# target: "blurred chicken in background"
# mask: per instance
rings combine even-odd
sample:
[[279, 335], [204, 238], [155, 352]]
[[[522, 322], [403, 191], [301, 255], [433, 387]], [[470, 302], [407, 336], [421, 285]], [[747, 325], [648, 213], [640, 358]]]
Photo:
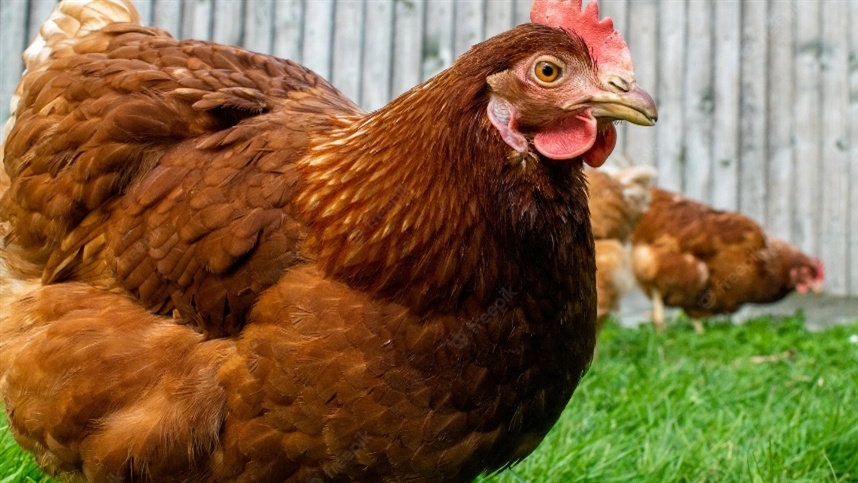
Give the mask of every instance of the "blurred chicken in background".
[[597, 323], [600, 328], [611, 313], [619, 310], [619, 299], [635, 288], [635, 282], [628, 243], [635, 226], [649, 205], [652, 182], [656, 173], [654, 169], [648, 166], [631, 166], [611, 172], [604, 168], [598, 171], [587, 170], [589, 189], [589, 203], [592, 227], [595, 243], [597, 274], [596, 275], [598, 303], [597, 308]]
[[[693, 319], [720, 314], [730, 314], [746, 303], [769, 303], [778, 301], [793, 291], [821, 293], [824, 271], [821, 261], [812, 258], [784, 241], [768, 237], [757, 223], [741, 213], [717, 210], [678, 194], [653, 187], [649, 208], [641, 218], [632, 235], [632, 264], [638, 283], [653, 302], [653, 322], [658, 330], [665, 329], [664, 306], [680, 307]], [[696, 330], [703, 331], [699, 321], [694, 321]]]

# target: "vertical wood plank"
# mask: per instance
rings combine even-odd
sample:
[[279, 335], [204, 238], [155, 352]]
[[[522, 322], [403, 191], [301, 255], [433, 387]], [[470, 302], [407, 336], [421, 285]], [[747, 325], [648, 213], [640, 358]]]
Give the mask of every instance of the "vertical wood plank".
[[135, 0], [134, 3], [143, 24], [144, 25], [151, 26], [153, 23], [153, 0]]
[[767, 216], [766, 225], [772, 235], [785, 240], [792, 239], [792, 218], [794, 210], [795, 163], [794, 156], [792, 100], [794, 96], [793, 81], [795, 68], [793, 51], [796, 4], [784, 2], [771, 1], [768, 6], [768, 24], [767, 28], [769, 44], [767, 93], [768, 97], [767, 124], [768, 159], [766, 176], [767, 182]]
[[514, 0], [488, 0], [485, 5], [485, 27], [484, 38], [489, 38], [508, 30], [514, 26], [515, 4]]
[[152, 25], [159, 27], [166, 30], [175, 37], [180, 39], [184, 38], [182, 31], [182, 4], [180, 0], [153, 0], [152, 9]]
[[455, 9], [454, 24], [454, 54], [456, 58], [468, 50], [472, 46], [484, 38], [484, 0], [468, 0], [454, 2]]
[[519, 25], [525, 23], [530, 22], [530, 11], [532, 4], [532, 0], [514, 0], [514, 16], [513, 20], [515, 25]]
[[244, 47], [252, 51], [264, 53], [272, 53], [274, 42], [273, 21], [275, 8], [273, 0], [253, 0], [247, 2], [245, 9], [244, 28]]
[[391, 97], [392, 71], [392, 49], [394, 18], [394, 3], [387, 0], [370, 0], [367, 6], [365, 43], [364, 50], [363, 75], [361, 90], [361, 106], [368, 110], [375, 110], [385, 105]]
[[820, 34], [820, 2], [808, 2], [797, 0], [797, 16], [795, 42], [795, 85], [793, 105], [796, 171], [795, 200], [795, 211], [793, 219], [793, 239], [800, 248], [809, 253], [819, 253], [818, 236], [820, 214], [818, 208], [820, 203], [819, 140], [821, 133], [819, 124], [821, 97], [820, 61], [822, 42]]
[[[821, 130], [823, 134], [819, 139], [821, 146], [821, 172], [825, 174], [825, 187], [821, 191], [821, 202], [822, 212], [819, 236], [819, 246], [825, 248], [819, 252], [826, 266], [826, 288], [828, 292], [841, 295], [846, 293], [848, 286], [847, 265], [843, 262], [848, 259], [847, 237], [849, 188], [847, 175], [850, 171], [848, 128], [848, 110], [842, 107], [849, 105], [849, 89], [844, 80], [848, 78], [848, 50], [843, 42], [848, 33], [848, 3], [841, 1], [822, 2], [821, 62], [822, 104]], [[852, 210], [858, 209], [853, 205]]]
[[303, 28], [302, 63], [326, 79], [331, 79], [332, 60], [331, 43], [333, 34], [334, 16], [334, 0], [309, 0], [304, 3], [305, 11], [303, 19]]
[[26, 17], [27, 13], [27, 0], [7, 0], [0, 3], [0, 52], [0, 145], [5, 137], [5, 124], [10, 114], [10, 99], [17, 85], [23, 70], [23, 64], [21, 60], [21, 54], [27, 45], [28, 37]]
[[713, 169], [712, 185], [713, 193], [712, 203], [715, 208], [733, 210], [737, 209], [738, 182], [739, 127], [740, 123], [739, 106], [740, 66], [741, 6], [737, 0], [720, 0], [715, 2], [715, 59], [713, 129], [712, 149]]
[[452, 0], [429, 0], [426, 6], [426, 22], [424, 42], [424, 58], [422, 70], [422, 79], [427, 79], [435, 75], [441, 70], [452, 63], [454, 56], [453, 40], [454, 36], [454, 4]]
[[213, 4], [213, 0], [185, 0], [182, 5], [183, 13], [182, 31], [184, 38], [200, 40], [210, 40], [212, 32], [212, 21], [214, 13]]
[[304, 0], [279, 0], [275, 3], [274, 20], [274, 34], [272, 51], [275, 56], [303, 63], [303, 34]]
[[426, 0], [396, 1], [395, 20], [395, 39], [393, 43], [393, 66], [392, 97], [396, 97], [420, 83], [422, 79], [423, 45]]
[[658, 185], [667, 189], [677, 191], [681, 191], [684, 171], [685, 155], [683, 142], [685, 125], [684, 112], [683, 77], [685, 70], [686, 26], [686, 1], [673, 1], [659, 3], [659, 43], [658, 47], [659, 63], [658, 85], [649, 87], [656, 98], [659, 114], [659, 120], [656, 127], [657, 143], [657, 155], [656, 166], [658, 170]]
[[244, 23], [242, 20], [245, 16], [245, 2], [242, 0], [215, 0], [214, 4], [212, 36], [212, 40], [219, 43], [230, 45], [245, 45], [244, 32]]
[[[656, 2], [652, 0], [638, 0], [629, 3], [629, 22], [626, 39], [634, 59], [641, 59], [635, 63], [635, 73], [638, 85], [651, 93], [656, 92], [658, 83], [658, 65], [657, 61], [658, 43], [658, 36], [657, 32], [658, 20]], [[656, 166], [656, 129], [649, 129], [635, 128], [626, 130], [624, 150], [628, 157], [637, 164]], [[618, 144], [623, 141], [618, 138]]]
[[851, 275], [849, 294], [858, 297], [858, 208], [858, 157], [858, 0], [850, 0], [849, 5], [849, 34], [846, 39], [846, 45], [850, 46], [849, 61], [850, 111], [850, 132], [849, 137], [851, 145], [850, 157], [850, 197], [849, 208], [850, 218], [848, 235], [850, 247], [850, 256], [848, 264], [848, 271]]
[[712, 115], [714, 108], [714, 89], [712, 77], [712, 39], [711, 22], [713, 10], [711, 0], [688, 0], [688, 44], [686, 53], [685, 96], [685, 114], [686, 128], [685, 149], [686, 157], [684, 191], [691, 198], [705, 202], [711, 201], [711, 171]]
[[[28, 46], [38, 33], [41, 26], [49, 17], [58, 1], [56, 0], [29, 0], [29, 25], [26, 40]], [[3, 29], [7, 26], [3, 25]]]
[[[357, 104], [362, 104], [361, 93], [362, 67], [364, 42], [366, 2], [361, 0], [338, 0], [335, 6], [333, 42], [333, 68], [331, 74], [331, 83]], [[371, 57], [366, 57], [366, 62], [382, 62], [386, 59], [375, 59]]]
[[752, 2], [744, 2], [740, 4], [742, 21], [740, 58], [741, 71], [739, 124], [740, 128], [739, 157], [737, 161], [737, 174], [738, 178], [736, 208], [763, 224], [767, 224], [767, 212], [765, 203], [768, 184], [766, 179], [767, 153], [766, 137], [767, 131], [767, 101], [768, 75], [766, 34], [768, 19], [768, 0], [756, 0]]

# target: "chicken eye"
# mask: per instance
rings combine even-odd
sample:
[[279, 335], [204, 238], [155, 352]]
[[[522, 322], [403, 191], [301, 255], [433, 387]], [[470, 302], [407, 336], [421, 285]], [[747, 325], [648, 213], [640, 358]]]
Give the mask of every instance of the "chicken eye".
[[547, 87], [554, 85], [563, 76], [563, 68], [557, 60], [552, 58], [548, 59], [543, 58], [535, 61], [533, 73], [536, 81], [540, 84]]

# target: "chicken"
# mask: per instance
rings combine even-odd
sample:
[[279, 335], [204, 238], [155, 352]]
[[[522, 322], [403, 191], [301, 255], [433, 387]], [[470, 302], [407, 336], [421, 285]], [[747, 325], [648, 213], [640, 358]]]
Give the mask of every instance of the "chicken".
[[11, 181], [0, 202], [5, 241], [2, 256], [6, 280], [0, 305], [0, 372], [6, 412], [14, 436], [52, 474], [98, 481], [344, 481], [463, 480], [510, 465], [530, 454], [558, 418], [591, 360], [595, 339], [595, 267], [582, 164], [602, 165], [615, 145], [617, 120], [652, 126], [657, 116], [652, 98], [636, 84], [629, 51], [609, 19], [599, 19], [597, 5], [565, 0], [536, 0], [529, 22], [474, 46], [446, 70], [373, 113], [365, 113], [316, 74], [293, 62], [208, 42], [176, 40], [160, 29], [143, 27], [127, 0], [62, 0], [29, 54], [5, 148], [5, 169]]
[[608, 173], [601, 171], [585, 170], [589, 187], [588, 205], [591, 213], [591, 222], [594, 238], [596, 258], [597, 316], [597, 328], [601, 327], [612, 313], [618, 311], [620, 300], [636, 286], [628, 243], [632, 232], [638, 221], [649, 205], [649, 194], [655, 172], [653, 168], [646, 166], [634, 166]]
[[664, 330], [664, 305], [680, 307], [692, 318], [733, 313], [744, 303], [770, 303], [781, 299], [791, 292], [821, 291], [824, 275], [822, 263], [809, 257], [784, 241], [768, 237], [757, 223], [740, 213], [717, 210], [674, 193], [653, 187], [650, 208], [643, 216], [632, 235], [634, 273], [641, 287], [653, 299], [653, 320], [657, 328]]
[[627, 242], [639, 220], [650, 204], [650, 192], [656, 172], [652, 167], [640, 165], [612, 171], [585, 169], [589, 189], [588, 205], [591, 213], [591, 222], [594, 239], [614, 239]]
[[613, 239], [594, 240], [596, 269], [597, 313], [597, 331], [604, 325], [612, 313], [619, 311], [621, 299], [635, 288], [636, 284], [632, 269], [631, 256], [628, 246], [621, 241]]

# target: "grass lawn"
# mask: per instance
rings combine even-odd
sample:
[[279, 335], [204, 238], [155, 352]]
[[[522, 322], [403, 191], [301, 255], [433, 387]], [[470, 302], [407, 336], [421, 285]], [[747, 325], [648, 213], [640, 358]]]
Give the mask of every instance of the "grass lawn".
[[4, 417], [0, 422], [0, 483], [47, 482], [52, 481], [44, 476], [34, 462], [32, 456], [20, 450], [9, 432], [5, 419]]
[[837, 482], [858, 481], [858, 343], [853, 342], [858, 331], [858, 323], [817, 333], [806, 332], [800, 317], [778, 320], [760, 319], [741, 326], [709, 323], [703, 336], [695, 333], [689, 324], [680, 321], [661, 336], [648, 326], [635, 330], [609, 325], [600, 336], [598, 357], [563, 416], [537, 451], [522, 463], [486, 481], [701, 482]]
[[[695, 334], [688, 323], [678, 321], [664, 334], [656, 334], [648, 327], [627, 330], [610, 323], [600, 336], [599, 356], [561, 419], [536, 452], [514, 468], [480, 481], [489, 482], [591, 481], [596, 482], [858, 482], [858, 340], [858, 322], [818, 333], [806, 332], [801, 316], [777, 320], [759, 319], [740, 326], [709, 322], [704, 335]], [[30, 459], [17, 450], [5, 426], [0, 426], [0, 482], [45, 481]]]

